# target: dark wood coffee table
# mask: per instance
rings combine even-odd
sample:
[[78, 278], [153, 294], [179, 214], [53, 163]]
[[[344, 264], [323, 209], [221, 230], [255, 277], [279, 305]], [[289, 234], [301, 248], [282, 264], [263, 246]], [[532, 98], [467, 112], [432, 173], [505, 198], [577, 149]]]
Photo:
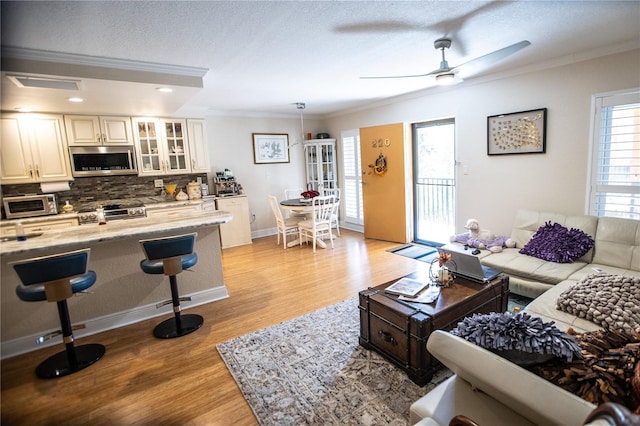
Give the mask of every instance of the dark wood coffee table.
[[[507, 310], [509, 290], [509, 276], [502, 274], [489, 283], [483, 284], [457, 277], [451, 287], [442, 288], [440, 296], [434, 303], [428, 304], [413, 303], [399, 300], [397, 296], [385, 293], [385, 289], [397, 279], [375, 287], [359, 292], [360, 330], [359, 344], [365, 348], [374, 350], [404, 370], [412, 381], [422, 387], [431, 380], [434, 372], [440, 365], [438, 361], [430, 355], [426, 348], [427, 339], [434, 330], [449, 330], [456, 327], [462, 319], [475, 313], [503, 312]], [[407, 276], [422, 281], [427, 281], [429, 277], [425, 274], [414, 273]]]

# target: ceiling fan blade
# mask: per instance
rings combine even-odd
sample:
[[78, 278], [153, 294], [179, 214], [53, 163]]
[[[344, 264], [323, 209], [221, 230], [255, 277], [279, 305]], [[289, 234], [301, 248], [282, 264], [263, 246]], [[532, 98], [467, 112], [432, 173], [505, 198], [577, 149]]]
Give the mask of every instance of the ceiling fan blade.
[[527, 39], [514, 44], [487, 54], [471, 60], [465, 63], [452, 68], [458, 71], [465, 76], [471, 75], [476, 71], [494, 64], [500, 61], [522, 49], [532, 44]]
[[391, 20], [387, 21], [373, 21], [354, 24], [349, 24], [336, 26], [334, 30], [339, 33], [391, 33], [396, 32], [419, 31], [425, 30], [422, 25], [406, 22]]
[[424, 77], [429, 75], [431, 74], [420, 74], [416, 75], [408, 75], [388, 76], [364, 76], [358, 77], [361, 79], [388, 79], [401, 78], [405, 78]]

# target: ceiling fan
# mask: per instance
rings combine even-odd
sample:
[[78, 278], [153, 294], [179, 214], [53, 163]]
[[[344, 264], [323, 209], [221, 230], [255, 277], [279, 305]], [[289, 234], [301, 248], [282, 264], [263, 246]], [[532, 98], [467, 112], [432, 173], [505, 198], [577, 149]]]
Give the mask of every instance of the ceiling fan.
[[442, 52], [442, 60], [439, 68], [428, 73], [412, 75], [384, 76], [369, 76], [359, 77], [363, 79], [407, 78], [433, 76], [438, 84], [450, 84], [455, 82], [455, 77], [460, 71], [464, 71], [464, 75], [471, 75], [474, 70], [487, 67], [501, 60], [530, 45], [530, 41], [524, 40], [519, 42], [487, 54], [471, 60], [460, 65], [451, 67], [448, 63], [445, 56], [445, 50], [451, 47], [452, 41], [450, 38], [440, 38], [434, 41], [434, 47]]

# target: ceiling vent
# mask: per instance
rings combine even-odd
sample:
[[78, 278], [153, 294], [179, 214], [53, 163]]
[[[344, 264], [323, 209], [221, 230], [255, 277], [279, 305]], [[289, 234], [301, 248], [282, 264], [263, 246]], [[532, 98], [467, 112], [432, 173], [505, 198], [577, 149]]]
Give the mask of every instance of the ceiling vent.
[[44, 88], [49, 89], [72, 90], [80, 90], [80, 80], [64, 79], [60, 78], [18, 75], [7, 75], [7, 78], [13, 82], [17, 86], [21, 88]]

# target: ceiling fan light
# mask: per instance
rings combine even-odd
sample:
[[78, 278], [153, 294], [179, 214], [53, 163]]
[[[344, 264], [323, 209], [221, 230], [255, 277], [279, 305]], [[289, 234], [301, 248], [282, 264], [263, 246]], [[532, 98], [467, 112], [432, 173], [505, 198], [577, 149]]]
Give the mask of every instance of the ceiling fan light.
[[436, 76], [435, 78], [438, 85], [446, 85], [453, 84], [454, 82], [455, 77], [454, 73], [444, 73]]

